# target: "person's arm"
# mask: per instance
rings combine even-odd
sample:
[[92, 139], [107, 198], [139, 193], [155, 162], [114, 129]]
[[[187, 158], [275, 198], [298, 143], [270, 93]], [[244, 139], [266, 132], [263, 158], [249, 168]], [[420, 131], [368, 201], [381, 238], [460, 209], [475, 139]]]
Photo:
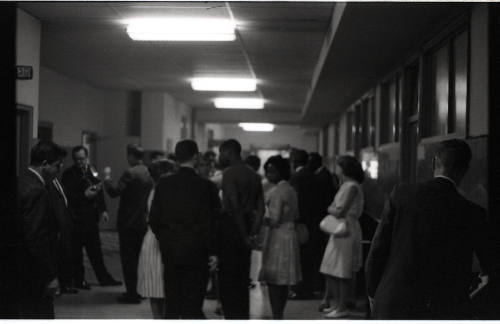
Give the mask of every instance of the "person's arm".
[[396, 212], [394, 202], [397, 201], [396, 195], [397, 191], [397, 187], [395, 187], [392, 192], [389, 202], [382, 214], [382, 219], [375, 232], [367, 258], [365, 266], [365, 274], [368, 297], [373, 298], [377, 288], [383, 275], [390, 252], [394, 219]]
[[225, 211], [229, 214], [233, 221], [236, 228], [237, 234], [242, 244], [249, 247], [249, 239], [247, 236], [244, 217], [244, 209], [239, 199], [238, 194], [238, 190], [235, 179], [224, 174], [222, 181], [222, 187], [224, 198], [226, 202]]
[[126, 170], [123, 174], [119, 180], [118, 185], [114, 186], [111, 179], [106, 179], [103, 181], [104, 185], [104, 187], [109, 196], [113, 198], [120, 196], [132, 179], [132, 175], [130, 171]]
[[217, 245], [217, 233], [220, 216], [221, 208], [221, 204], [218, 193], [218, 188], [214, 183], [210, 182], [209, 185], [209, 196], [210, 194], [209, 201], [210, 199], [209, 214], [210, 219], [209, 228], [210, 234], [208, 240], [208, 246], [209, 256], [213, 256], [217, 255], [216, 247]]
[[276, 227], [280, 224], [279, 223], [283, 210], [284, 199], [281, 193], [274, 192], [276, 193], [273, 195], [269, 201], [268, 212], [268, 218], [266, 218], [266, 222], [272, 227]]
[[161, 210], [161, 201], [160, 194], [159, 194], [163, 189], [162, 182], [160, 178], [160, 181], [154, 190], [153, 201], [152, 199], [151, 207], [149, 213], [149, 225], [153, 233], [157, 236], [159, 235], [159, 232], [161, 216], [162, 211]]
[[259, 232], [262, 225], [263, 220], [265, 212], [265, 207], [263, 189], [262, 183], [259, 180], [258, 184], [257, 195], [256, 208], [254, 212], [254, 217], [252, 225], [251, 234], [252, 236], [256, 236]]
[[476, 255], [480, 265], [481, 271], [484, 275], [487, 275], [492, 284], [499, 285], [500, 259], [500, 251], [498, 241], [493, 233], [491, 224], [487, 220], [487, 215], [485, 210], [479, 207], [476, 214], [470, 215], [473, 219], [472, 223], [473, 225], [472, 231], [473, 239], [473, 249]]
[[358, 193], [357, 189], [355, 186], [351, 186], [346, 189], [344, 198], [336, 204], [331, 204], [328, 208], [328, 210], [329, 214], [337, 218], [345, 218], [348, 210], [349, 210], [355, 198]]
[[27, 252], [41, 278], [49, 285], [57, 278], [57, 262], [54, 254], [50, 252], [50, 235], [46, 220], [47, 210], [50, 206], [49, 196], [48, 192], [41, 190], [37, 190], [32, 192], [25, 202], [26, 209], [22, 211], [23, 240], [27, 249]]

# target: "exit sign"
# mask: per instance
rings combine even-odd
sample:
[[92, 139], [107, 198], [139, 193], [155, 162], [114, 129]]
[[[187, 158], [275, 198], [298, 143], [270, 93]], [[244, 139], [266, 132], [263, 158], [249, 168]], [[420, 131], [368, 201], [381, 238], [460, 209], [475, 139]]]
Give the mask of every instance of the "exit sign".
[[17, 79], [22, 80], [31, 80], [33, 77], [33, 70], [31, 66], [16, 66], [17, 74]]

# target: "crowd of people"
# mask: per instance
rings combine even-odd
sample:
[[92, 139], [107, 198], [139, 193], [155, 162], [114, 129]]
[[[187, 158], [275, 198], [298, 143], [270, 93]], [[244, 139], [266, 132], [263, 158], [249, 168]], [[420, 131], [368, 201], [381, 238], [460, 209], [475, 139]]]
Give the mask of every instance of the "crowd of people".
[[218, 158], [213, 152], [200, 153], [195, 140], [182, 140], [175, 145], [175, 154], [167, 156], [161, 152], [152, 152], [146, 166], [142, 147], [132, 144], [127, 146], [128, 169], [115, 182], [109, 168], [105, 169], [102, 181], [88, 161], [88, 153], [84, 146], [76, 146], [71, 152], [74, 164], [59, 175], [66, 152], [53, 142], [40, 140], [32, 149], [30, 166], [18, 179], [19, 221], [23, 229], [22, 248], [19, 260], [19, 288], [12, 304], [11, 318], [54, 318], [53, 298], [62, 293], [77, 293], [79, 289], [90, 289], [84, 275], [83, 254], [85, 250], [101, 286], [123, 285], [109, 274], [104, 263], [99, 235], [99, 222], [109, 220], [103, 193], [120, 198], [117, 221], [121, 264], [126, 291], [117, 298], [120, 303], [141, 303], [142, 298], [149, 298], [154, 319], [204, 319], [203, 304], [209, 286], [218, 300], [218, 312], [228, 319], [249, 319], [250, 262], [252, 250], [261, 250], [262, 260], [258, 278], [267, 288], [273, 319], [283, 319], [287, 300], [321, 298], [319, 309], [327, 319], [347, 317], [356, 302], [356, 278], [366, 259], [365, 269], [367, 293], [374, 318], [467, 318], [472, 253], [476, 252], [484, 276], [495, 282], [498, 265], [484, 210], [461, 196], [456, 188], [467, 171], [471, 157], [470, 148], [463, 140], [449, 140], [441, 143], [433, 162], [434, 179], [422, 184], [397, 186], [386, 203], [368, 256], [362, 250], [363, 231], [359, 222], [366, 208], [362, 184], [366, 176], [359, 161], [351, 156], [338, 156], [333, 174], [325, 167], [320, 154], [292, 148], [288, 158], [278, 155], [270, 157], [263, 165], [264, 178], [258, 172], [262, 163], [255, 154], [242, 159], [242, 148], [238, 141], [229, 138], [220, 145]]

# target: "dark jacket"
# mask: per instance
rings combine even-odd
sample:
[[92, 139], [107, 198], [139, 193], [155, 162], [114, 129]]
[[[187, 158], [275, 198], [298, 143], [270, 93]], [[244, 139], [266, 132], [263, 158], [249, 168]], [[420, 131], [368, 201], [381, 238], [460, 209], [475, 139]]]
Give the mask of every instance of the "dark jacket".
[[321, 210], [322, 198], [314, 175], [308, 167], [303, 167], [293, 174], [290, 180], [290, 184], [293, 186], [297, 193], [299, 212], [299, 218], [298, 222], [305, 224], [308, 228], [310, 232], [315, 231], [318, 224], [318, 218]]
[[470, 284], [473, 252], [477, 255], [483, 271], [487, 273], [492, 269], [493, 261], [491, 236], [486, 218], [485, 210], [461, 196], [451, 181], [441, 178], [436, 178], [431, 181], [415, 185], [400, 185], [394, 189], [376, 232], [366, 263], [366, 277], [368, 294], [375, 297], [374, 318], [387, 319], [448, 319], [468, 317], [468, 289]]
[[51, 199], [52, 210], [57, 221], [58, 229], [58, 240], [61, 245], [65, 248], [71, 248], [71, 240], [72, 234], [74, 227], [74, 216], [72, 212], [69, 207], [69, 200], [65, 190], [64, 193], [66, 197], [66, 201], [61, 193], [56, 187], [53, 181], [47, 188]]
[[105, 188], [110, 197], [116, 197], [120, 196], [120, 200], [117, 219], [117, 227], [119, 231], [146, 231], [147, 227], [147, 223], [146, 219], [147, 213], [147, 200], [154, 183], [146, 166], [141, 163], [126, 170], [122, 175], [116, 187], [110, 183], [105, 181]]
[[22, 227], [22, 240], [19, 258], [19, 273], [21, 285], [20, 289], [22, 294], [26, 296], [41, 297], [48, 283], [57, 277], [57, 221], [52, 211], [49, 194], [45, 186], [37, 176], [31, 170], [26, 170], [18, 177], [18, 205], [19, 221]]
[[236, 244], [243, 248], [247, 248], [246, 243], [247, 237], [258, 234], [259, 226], [265, 211], [262, 183], [261, 177], [253, 170], [242, 162], [237, 162], [224, 170], [222, 180], [223, 204], [223, 209], [220, 227], [221, 232], [220, 236], [221, 240], [220, 244], [224, 245], [228, 242], [233, 242], [230, 244]]
[[160, 247], [169, 264], [192, 265], [206, 267], [209, 255], [215, 255], [216, 223], [220, 210], [220, 202], [216, 185], [198, 175], [194, 169], [182, 166], [176, 174], [161, 177], [155, 191], [149, 217], [150, 226], [160, 243]]
[[331, 173], [326, 167], [322, 167], [314, 173], [314, 177], [319, 190], [320, 200], [321, 204], [319, 210], [319, 222], [328, 214], [327, 210], [329, 206], [332, 202], [338, 190], [338, 184]]
[[61, 181], [69, 202], [70, 207], [74, 214], [75, 218], [78, 222], [82, 222], [95, 223], [99, 222], [99, 213], [106, 211], [106, 206], [102, 189], [98, 195], [92, 198], [87, 198], [84, 194], [85, 190], [91, 186], [100, 183], [100, 180], [93, 175], [89, 167], [85, 170], [74, 165], [64, 171]]

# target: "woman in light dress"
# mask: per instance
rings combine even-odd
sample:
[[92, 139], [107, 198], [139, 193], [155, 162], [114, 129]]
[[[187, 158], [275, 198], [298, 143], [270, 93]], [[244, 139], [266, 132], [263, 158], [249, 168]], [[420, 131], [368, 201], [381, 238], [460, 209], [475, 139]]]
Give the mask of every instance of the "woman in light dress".
[[362, 214], [364, 201], [363, 193], [360, 185], [364, 179], [364, 173], [360, 164], [355, 157], [347, 156], [341, 156], [337, 161], [336, 173], [339, 179], [342, 184], [337, 193], [332, 204], [328, 207], [328, 213], [333, 216], [339, 219], [345, 219], [347, 231], [344, 235], [336, 236], [331, 235], [324, 253], [320, 269], [321, 273], [325, 274], [327, 281], [327, 285], [326, 289], [330, 289], [330, 295], [334, 296], [336, 304], [329, 308], [325, 309], [326, 318], [337, 318], [349, 315], [347, 307], [347, 303], [351, 294], [351, 284], [362, 264], [361, 228], [358, 220]]
[[302, 278], [299, 255], [299, 244], [295, 230], [295, 223], [299, 214], [297, 197], [293, 188], [288, 182], [290, 175], [290, 167], [287, 161], [277, 154], [269, 158], [264, 166], [267, 179], [272, 183], [276, 184], [266, 197], [266, 213], [263, 225], [269, 227], [268, 234], [264, 241], [262, 249], [262, 265], [259, 276], [259, 280], [267, 284], [271, 307], [274, 319], [282, 319], [289, 291], [289, 286], [297, 284]]
[[[143, 241], [139, 258], [137, 291], [142, 297], [146, 297], [150, 299], [150, 304], [154, 319], [160, 319], [164, 318], [164, 306], [165, 308], [163, 273], [164, 270], [158, 241], [149, 227]], [[161, 176], [170, 174], [174, 169], [174, 163], [167, 160], [153, 162], [149, 168], [150, 173], [156, 184]], [[149, 212], [154, 194], [154, 187], [148, 197], [148, 212]]]

